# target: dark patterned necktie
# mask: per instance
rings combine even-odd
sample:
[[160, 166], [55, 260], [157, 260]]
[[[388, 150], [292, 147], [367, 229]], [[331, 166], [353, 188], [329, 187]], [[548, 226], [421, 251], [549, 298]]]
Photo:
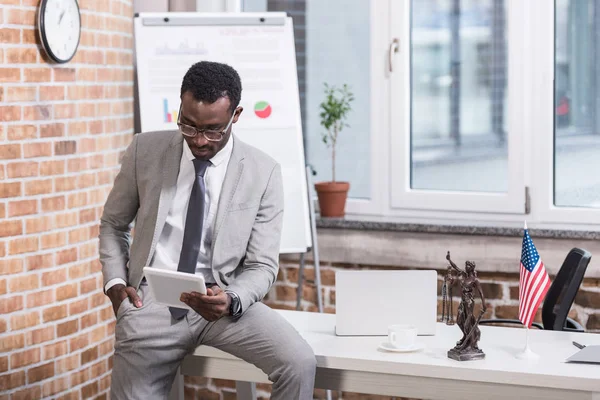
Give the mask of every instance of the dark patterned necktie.
[[[193, 161], [195, 172], [195, 179], [189, 200], [184, 231], [183, 242], [178, 265], [178, 271], [194, 274], [195, 273], [202, 237], [202, 233], [204, 218], [205, 198], [206, 190], [204, 180], [205, 171], [212, 162], [195, 159]], [[168, 307], [174, 319], [181, 319], [186, 315], [188, 310], [174, 307]]]

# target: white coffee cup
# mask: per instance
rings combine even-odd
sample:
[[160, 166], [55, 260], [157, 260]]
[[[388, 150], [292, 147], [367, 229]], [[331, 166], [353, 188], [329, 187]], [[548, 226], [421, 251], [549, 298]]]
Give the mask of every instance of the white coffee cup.
[[416, 326], [412, 325], [402, 324], [396, 324], [388, 327], [388, 339], [389, 343], [392, 347], [400, 349], [413, 347], [415, 345], [418, 332]]

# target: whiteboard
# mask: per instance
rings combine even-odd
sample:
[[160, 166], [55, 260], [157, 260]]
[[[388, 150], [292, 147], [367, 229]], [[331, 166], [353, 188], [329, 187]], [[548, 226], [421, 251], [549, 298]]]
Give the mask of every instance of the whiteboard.
[[176, 123], [180, 100], [180, 87], [184, 75], [192, 64], [202, 60], [222, 62], [230, 65], [238, 71], [242, 81], [241, 106], [245, 109], [234, 128], [234, 134], [243, 141], [262, 150], [279, 162], [282, 168], [285, 204], [280, 253], [304, 253], [312, 246], [306, 174], [292, 20], [283, 13], [185, 13], [139, 13], [134, 17], [135, 49], [140, 125], [141, 131], [170, 130], [177, 129]]

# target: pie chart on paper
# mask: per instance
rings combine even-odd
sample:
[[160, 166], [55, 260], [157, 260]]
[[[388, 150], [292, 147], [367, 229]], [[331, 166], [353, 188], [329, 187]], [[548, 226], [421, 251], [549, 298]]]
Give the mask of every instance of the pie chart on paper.
[[268, 102], [264, 101], [259, 101], [255, 103], [254, 107], [254, 111], [257, 116], [262, 119], [266, 119], [267, 118], [271, 115], [272, 111], [272, 107], [271, 106]]

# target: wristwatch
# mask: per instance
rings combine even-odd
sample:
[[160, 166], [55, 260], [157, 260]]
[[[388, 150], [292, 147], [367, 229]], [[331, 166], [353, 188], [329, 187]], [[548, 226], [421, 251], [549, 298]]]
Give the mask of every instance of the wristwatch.
[[241, 312], [241, 303], [239, 297], [236, 293], [232, 292], [226, 292], [227, 294], [230, 298], [231, 299], [229, 309], [229, 314], [234, 317], [240, 316]]

